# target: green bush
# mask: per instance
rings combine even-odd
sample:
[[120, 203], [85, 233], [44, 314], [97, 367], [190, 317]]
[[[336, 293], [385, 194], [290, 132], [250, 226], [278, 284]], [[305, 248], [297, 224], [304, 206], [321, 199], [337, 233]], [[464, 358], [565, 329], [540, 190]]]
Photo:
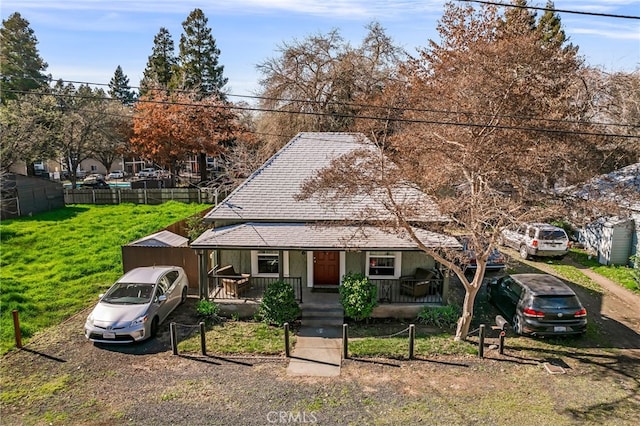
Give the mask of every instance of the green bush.
[[345, 315], [355, 320], [362, 320], [370, 317], [374, 308], [377, 304], [377, 288], [375, 284], [370, 281], [367, 277], [360, 273], [349, 273], [344, 276], [342, 283], [339, 289], [340, 293], [340, 301], [345, 311]]
[[208, 300], [202, 299], [196, 305], [196, 311], [199, 317], [205, 320], [217, 320], [219, 311], [219, 305], [213, 302]]
[[301, 309], [296, 301], [294, 292], [292, 286], [282, 281], [277, 281], [268, 285], [259, 308], [257, 316], [262, 321], [268, 324], [281, 326], [285, 323], [294, 321], [301, 315]]
[[425, 306], [419, 313], [417, 319], [421, 323], [430, 326], [441, 328], [452, 328], [456, 325], [461, 313], [461, 309], [456, 305], [444, 305], [446, 306], [434, 307]]

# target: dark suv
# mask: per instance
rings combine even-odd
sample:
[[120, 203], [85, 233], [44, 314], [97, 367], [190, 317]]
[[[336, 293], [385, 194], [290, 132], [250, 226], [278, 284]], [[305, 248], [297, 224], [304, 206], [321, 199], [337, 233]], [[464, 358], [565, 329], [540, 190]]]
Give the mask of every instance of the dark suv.
[[572, 289], [556, 277], [546, 274], [514, 274], [490, 281], [487, 288], [489, 299], [511, 323], [515, 334], [527, 334], [539, 336], [584, 334], [587, 326], [587, 312]]

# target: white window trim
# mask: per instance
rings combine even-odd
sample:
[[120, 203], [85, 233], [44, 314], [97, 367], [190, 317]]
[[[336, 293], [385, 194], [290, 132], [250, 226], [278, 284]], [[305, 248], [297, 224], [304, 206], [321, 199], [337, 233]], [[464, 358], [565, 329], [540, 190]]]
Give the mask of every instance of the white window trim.
[[[263, 251], [269, 251], [267, 250], [251, 250], [251, 275], [258, 277], [277, 277], [280, 275], [277, 273], [258, 273], [258, 254]], [[283, 277], [289, 277], [289, 252], [284, 250], [283, 255]]]
[[[369, 275], [369, 267], [370, 263], [371, 251], [366, 251], [365, 275], [372, 279], [396, 279], [400, 277], [401, 271], [401, 266], [402, 252], [398, 251], [387, 251], [394, 254], [394, 275]], [[375, 250], [374, 252], [386, 251], [384, 250]], [[377, 255], [372, 257], [378, 257]]]

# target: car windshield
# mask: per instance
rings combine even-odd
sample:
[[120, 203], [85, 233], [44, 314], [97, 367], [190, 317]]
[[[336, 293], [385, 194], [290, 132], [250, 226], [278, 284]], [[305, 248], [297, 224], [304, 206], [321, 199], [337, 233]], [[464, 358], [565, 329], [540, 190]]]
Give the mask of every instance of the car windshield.
[[560, 230], [542, 230], [544, 231], [540, 231], [540, 239], [543, 240], [563, 240], [567, 239], [566, 235], [565, 235], [564, 231]]
[[574, 309], [578, 310], [582, 308], [576, 296], [538, 296], [533, 299], [532, 307], [535, 309]]
[[153, 292], [153, 284], [145, 283], [123, 283], [116, 283], [103, 297], [101, 301], [112, 304], [146, 304], [150, 302]]

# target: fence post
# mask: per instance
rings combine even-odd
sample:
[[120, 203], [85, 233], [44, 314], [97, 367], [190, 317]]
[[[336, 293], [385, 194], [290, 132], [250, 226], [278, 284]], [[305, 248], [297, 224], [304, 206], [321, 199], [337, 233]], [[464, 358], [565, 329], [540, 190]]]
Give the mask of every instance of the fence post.
[[415, 329], [415, 325], [410, 323], [409, 328], [409, 360], [414, 359], [414, 355]]
[[479, 328], [479, 357], [482, 358], [484, 357], [484, 345], [485, 329], [485, 325], [481, 324]]
[[173, 322], [171, 323], [170, 324], [170, 335], [172, 350], [173, 355], [178, 355], [177, 340], [176, 322]]
[[21, 333], [19, 322], [19, 319], [18, 312], [15, 308], [12, 312], [14, 326], [14, 330], [16, 346], [18, 348], [22, 348]]
[[289, 335], [289, 323], [285, 323], [284, 326], [284, 330], [285, 350], [285, 354], [286, 358], [289, 358], [290, 356]]
[[344, 322], [343, 327], [343, 359], [347, 359], [349, 358], [348, 353], [348, 324]]
[[203, 356], [207, 356], [206, 349], [206, 336], [205, 325], [204, 321], [199, 323], [200, 329], [201, 350]]

